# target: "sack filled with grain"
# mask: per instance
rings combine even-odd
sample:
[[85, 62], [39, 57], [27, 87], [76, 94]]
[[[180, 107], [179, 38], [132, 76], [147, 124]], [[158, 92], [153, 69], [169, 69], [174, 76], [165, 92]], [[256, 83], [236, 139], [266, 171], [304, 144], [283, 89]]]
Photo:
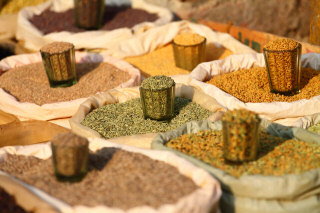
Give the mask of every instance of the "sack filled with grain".
[[301, 62], [302, 66], [301, 75], [301, 90], [299, 94], [287, 96], [271, 93], [269, 88], [268, 75], [265, 67], [265, 63], [263, 54], [252, 54], [234, 55], [230, 56], [225, 59], [201, 64], [196, 67], [191, 74], [192, 80], [188, 83], [193, 86], [200, 88], [207, 94], [213, 97], [223, 106], [230, 110], [241, 108], [256, 112], [262, 117], [281, 124], [291, 126], [298, 118], [315, 113], [320, 112], [319, 106], [320, 102], [320, 91], [318, 86], [320, 82], [319, 62], [320, 54], [310, 53], [301, 55]]
[[[49, 143], [19, 147], [10, 146], [0, 149], [0, 178], [9, 180], [19, 193], [15, 195], [16, 199], [21, 199], [28, 195], [23, 191], [31, 191], [37, 199], [60, 212], [73, 212], [77, 213], [96, 212], [132, 213], [136, 212], [165, 213], [176, 212], [191, 213], [220, 212], [218, 202], [221, 195], [221, 189], [218, 181], [205, 171], [195, 166], [183, 159], [169, 152], [141, 149], [123, 145], [115, 144], [99, 138], [89, 138], [89, 171], [81, 181], [76, 183], [66, 183], [57, 181], [53, 170], [52, 155]], [[44, 205], [39, 205], [34, 210], [43, 209]]]
[[149, 148], [152, 140], [158, 132], [165, 132], [171, 129], [174, 129], [189, 121], [208, 119], [214, 121], [220, 118], [224, 109], [219, 105], [215, 99], [192, 87], [181, 84], [177, 84], [175, 90], [175, 104], [174, 108], [175, 114], [173, 118], [169, 122], [165, 122], [148, 119], [144, 119], [140, 98], [139, 87], [132, 88], [114, 89], [108, 92], [99, 94], [92, 96], [80, 105], [79, 109], [69, 121], [72, 131], [79, 135], [86, 137], [102, 137], [107, 138], [111, 141], [145, 148]]
[[76, 52], [76, 66], [78, 82], [73, 86], [62, 88], [51, 88], [44, 68], [40, 54], [27, 54], [9, 57], [0, 61], [0, 100], [0, 109], [6, 112], [17, 116], [21, 119], [52, 120], [62, 118], [67, 118], [71, 116], [76, 112], [78, 107], [86, 98], [99, 92], [103, 92], [116, 87], [128, 87], [140, 85], [141, 80], [141, 76], [138, 70], [126, 62], [106, 55], [96, 54], [92, 54]]
[[257, 160], [253, 161], [249, 161], [241, 164], [234, 164], [226, 163], [223, 157], [223, 142], [222, 121], [212, 122], [206, 121], [194, 122], [190, 122], [175, 130], [164, 133], [158, 134], [151, 144], [153, 149], [170, 151], [188, 160], [198, 166], [205, 169], [220, 181], [223, 190], [223, 194], [219, 204], [223, 212], [253, 213], [257, 212], [266, 213], [272, 212], [277, 213], [293, 213], [306, 212], [315, 213], [319, 211], [320, 205], [319, 197], [320, 187], [320, 162], [319, 158], [320, 144], [320, 136], [309, 132], [300, 128], [291, 128], [267, 121], [262, 119], [261, 125], [260, 140]]
[[61, 41], [72, 42], [77, 49], [83, 48], [88, 49], [103, 49], [111, 47], [118, 43], [130, 38], [135, 34], [140, 33], [153, 27], [167, 23], [173, 19], [173, 15], [168, 9], [152, 5], [147, 3], [142, 0], [136, 0], [106, 1], [105, 14], [106, 23], [100, 30], [88, 31], [75, 27], [75, 20], [73, 10], [74, 4], [73, 0], [52, 0], [37, 6], [25, 8], [18, 13], [18, 23], [16, 36], [18, 40], [23, 40], [25, 48], [33, 51], [37, 51], [43, 46], [54, 41]]

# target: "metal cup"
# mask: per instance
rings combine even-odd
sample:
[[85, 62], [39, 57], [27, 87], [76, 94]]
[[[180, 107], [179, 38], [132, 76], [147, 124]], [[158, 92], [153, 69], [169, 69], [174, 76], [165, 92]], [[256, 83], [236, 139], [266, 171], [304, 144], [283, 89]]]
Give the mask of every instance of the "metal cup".
[[90, 30], [91, 29], [98, 29], [101, 27], [103, 18], [105, 4], [104, 6], [104, 0], [74, 0], [74, 11], [76, 23], [77, 27], [86, 29]]

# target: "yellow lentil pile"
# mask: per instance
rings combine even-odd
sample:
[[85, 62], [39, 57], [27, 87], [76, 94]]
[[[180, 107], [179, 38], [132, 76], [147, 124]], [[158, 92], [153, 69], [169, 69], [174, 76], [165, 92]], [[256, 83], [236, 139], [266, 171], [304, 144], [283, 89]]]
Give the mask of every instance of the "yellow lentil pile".
[[[129, 57], [125, 58], [125, 60], [138, 68], [146, 78], [147, 77], [158, 75], [172, 75], [187, 74], [191, 73], [187, 70], [176, 67], [174, 57], [173, 48], [171, 44], [169, 44], [158, 49], [150, 53], [140, 56], [133, 57]], [[234, 53], [222, 46], [218, 47], [212, 43], [207, 45], [206, 61], [210, 61], [215, 60], [222, 59]]]
[[17, 13], [22, 9], [25, 7], [30, 6], [34, 6], [45, 2], [49, 0], [8, 0], [4, 5], [1, 10], [0, 14], [10, 14]]
[[287, 174], [298, 174], [315, 169], [320, 168], [320, 146], [315, 144], [309, 144], [305, 142], [291, 139], [289, 140], [279, 137], [273, 136], [261, 131], [260, 134], [260, 141], [257, 160], [245, 162], [241, 164], [234, 164], [226, 163], [223, 157], [223, 136], [222, 131], [214, 130], [209, 130], [207, 131], [202, 131], [192, 134], [186, 134], [167, 142], [166, 146], [180, 151], [196, 158], [224, 171], [232, 176], [239, 177], [243, 175], [254, 175], [258, 174], [263, 175], [268, 175], [279, 176]]
[[206, 38], [198, 34], [190, 33], [186, 33], [184, 34], [180, 34], [174, 37], [174, 43], [179, 44], [177, 45], [182, 45], [186, 46], [191, 45], [195, 45], [200, 43], [204, 41], [205, 39]]
[[268, 80], [266, 68], [262, 67], [255, 67], [257, 68], [245, 69], [240, 70], [230, 73], [228, 73], [212, 77], [207, 83], [213, 84], [222, 90], [231, 95], [246, 103], [249, 102], [257, 103], [264, 102], [273, 102], [277, 101], [282, 102], [291, 102], [303, 99], [309, 99], [315, 96], [320, 95], [320, 72], [316, 70], [309, 68], [302, 68], [301, 79], [301, 93], [291, 96], [286, 96], [279, 94], [271, 93]]
[[266, 55], [267, 63], [272, 84], [272, 90], [276, 92], [287, 93], [292, 93], [296, 92], [299, 88], [298, 81], [299, 72], [299, 68], [297, 65], [297, 55], [301, 53], [301, 49], [297, 48], [302, 45], [291, 39], [277, 39], [273, 41], [270, 41], [264, 48], [264, 52]]

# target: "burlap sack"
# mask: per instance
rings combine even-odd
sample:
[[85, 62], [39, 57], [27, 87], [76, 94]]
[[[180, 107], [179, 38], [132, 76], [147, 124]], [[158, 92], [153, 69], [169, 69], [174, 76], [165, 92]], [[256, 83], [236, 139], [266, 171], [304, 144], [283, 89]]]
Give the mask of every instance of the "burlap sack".
[[[80, 106], [78, 110], [70, 120], [69, 120], [72, 131], [77, 134], [84, 137], [102, 137], [99, 133], [95, 131], [90, 128], [83, 125], [81, 123], [88, 113], [95, 109], [107, 104], [121, 103], [132, 99], [140, 97], [138, 87], [133, 88], [115, 89], [105, 93], [98, 94], [89, 98], [83, 103]], [[175, 93], [177, 97], [183, 97], [188, 98], [197, 103], [203, 107], [210, 110], [213, 114], [208, 118], [213, 121], [220, 119], [222, 114], [223, 108], [219, 105], [215, 99], [192, 87], [184, 85], [177, 84]], [[150, 148], [151, 141], [156, 135], [156, 133], [150, 133], [146, 134], [127, 136], [109, 139], [110, 141], [119, 143], [129, 145], [145, 148]]]
[[[258, 175], [246, 175], [236, 178], [226, 173], [222, 170], [218, 169], [195, 158], [178, 151], [164, 146], [168, 141], [184, 134], [194, 133], [203, 130], [222, 129], [221, 121], [216, 122], [204, 121], [198, 122], [190, 122], [175, 130], [158, 134], [152, 142], [152, 149], [169, 150], [180, 156], [184, 157], [196, 165], [207, 170], [220, 181], [222, 187], [224, 192], [220, 203], [223, 212], [252, 213], [256, 212], [293, 213], [305, 212], [316, 213], [320, 208], [320, 201], [318, 197], [320, 194], [320, 169], [316, 169], [297, 175], [270, 176]], [[316, 143], [320, 145], [320, 136], [311, 133], [303, 129], [286, 127], [279, 124], [271, 123], [264, 119], [261, 125], [270, 134], [287, 138], [295, 138], [310, 143]]]
[[[218, 213], [219, 211], [218, 202], [221, 195], [221, 189], [217, 180], [216, 180], [205, 171], [192, 165], [192, 164], [181, 158], [169, 152], [141, 149], [112, 143], [102, 139], [96, 138], [89, 138], [89, 146], [90, 150], [95, 151], [105, 147], [116, 147], [128, 151], [143, 154], [153, 159], [163, 161], [172, 166], [176, 167], [180, 173], [192, 179], [199, 188], [192, 193], [180, 199], [177, 203], [171, 204], [167, 204], [155, 209], [155, 208], [147, 206], [136, 207], [125, 211], [117, 208], [112, 208], [105, 206], [90, 207], [82, 206], [70, 206], [59, 200], [27, 184], [20, 182], [25, 188], [31, 191], [42, 200], [43, 200], [61, 212], [70, 212], [79, 213], [94, 212], [98, 213], [100, 212], [123, 213], [125, 212], [130, 213], [141, 213], [145, 212], [156, 213], [156, 212], [161, 213], [179, 212], [188, 213], [202, 213], [211, 211], [213, 213]], [[23, 147], [7, 147], [0, 149], [0, 160], [2, 160], [7, 153], [12, 154], [34, 156], [45, 160], [51, 156], [51, 151], [49, 143], [46, 144], [25, 146]], [[21, 194], [22, 198], [25, 194]], [[5, 175], [7, 174], [3, 173], [1, 174]], [[10, 179], [14, 179], [11, 176]]]
[[[0, 88], [0, 110], [10, 113], [17, 116], [22, 120], [28, 119], [45, 120], [50, 120], [54, 119], [71, 117], [76, 111], [78, 107], [86, 98], [82, 98], [70, 101], [53, 103], [51, 104], [45, 104], [41, 106], [33, 103], [21, 102], [17, 101], [15, 97], [12, 96]], [[141, 75], [139, 71], [128, 63], [124, 61], [111, 57], [105, 54], [93, 54], [77, 52], [76, 55], [76, 60], [78, 63], [105, 62], [111, 64], [120, 69], [126, 72], [130, 75], [130, 79], [128, 81], [123, 83], [118, 86], [119, 88], [135, 86], [139, 85], [141, 81]], [[12, 68], [32, 63], [41, 62], [41, 57], [39, 53], [34, 53], [8, 57], [0, 61], [0, 74], [9, 70]]]
[[[131, 0], [131, 4], [133, 8], [142, 9], [156, 14], [160, 17], [154, 22], [146, 22], [136, 25], [132, 29], [126, 28], [121, 28], [110, 31], [89, 31], [78, 33], [62, 32], [52, 33], [45, 35], [34, 26], [33, 26], [29, 20], [33, 15], [41, 14], [41, 12], [49, 8], [56, 12], [61, 12], [73, 7], [73, 0], [49, 0], [51, 1], [32, 7], [27, 7], [19, 12], [18, 17], [17, 31], [16, 36], [18, 40], [23, 40], [26, 48], [37, 52], [43, 45], [56, 41], [65, 41], [74, 43], [75, 47], [78, 49], [82, 48], [89, 49], [103, 49], [130, 38], [135, 34], [139, 33], [156, 26], [168, 23], [173, 19], [173, 15], [168, 9], [149, 4], [141, 0]], [[107, 5], [121, 5], [130, 3], [130, 1], [126, 0], [109, 1], [105, 1]]]
[[[320, 95], [307, 100], [305, 99], [292, 102], [282, 102], [260, 103], [245, 103], [218, 88], [214, 85], [202, 82], [208, 80], [213, 76], [236, 71], [240, 69], [245, 69], [253, 67], [264, 67], [265, 65], [263, 54], [254, 54], [232, 55], [222, 60], [214, 61], [200, 64], [194, 69], [190, 75], [192, 78], [189, 83], [191, 85], [202, 89], [207, 94], [213, 97], [223, 106], [230, 110], [242, 108], [256, 112], [262, 117], [281, 124], [291, 126], [298, 118], [315, 113], [320, 112], [319, 103], [320, 105]], [[302, 55], [302, 67], [309, 67], [320, 70], [319, 62], [320, 58], [320, 54], [312, 53]]]

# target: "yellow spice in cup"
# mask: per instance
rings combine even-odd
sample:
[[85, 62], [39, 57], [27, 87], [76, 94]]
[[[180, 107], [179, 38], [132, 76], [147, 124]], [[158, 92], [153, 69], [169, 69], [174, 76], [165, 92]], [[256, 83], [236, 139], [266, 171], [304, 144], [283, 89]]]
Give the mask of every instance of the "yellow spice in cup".
[[200, 43], [204, 41], [205, 39], [206, 38], [198, 34], [190, 33], [186, 33], [184, 34], [180, 34], [176, 36], [175, 35], [174, 42], [175, 43], [179, 45], [195, 45]]

